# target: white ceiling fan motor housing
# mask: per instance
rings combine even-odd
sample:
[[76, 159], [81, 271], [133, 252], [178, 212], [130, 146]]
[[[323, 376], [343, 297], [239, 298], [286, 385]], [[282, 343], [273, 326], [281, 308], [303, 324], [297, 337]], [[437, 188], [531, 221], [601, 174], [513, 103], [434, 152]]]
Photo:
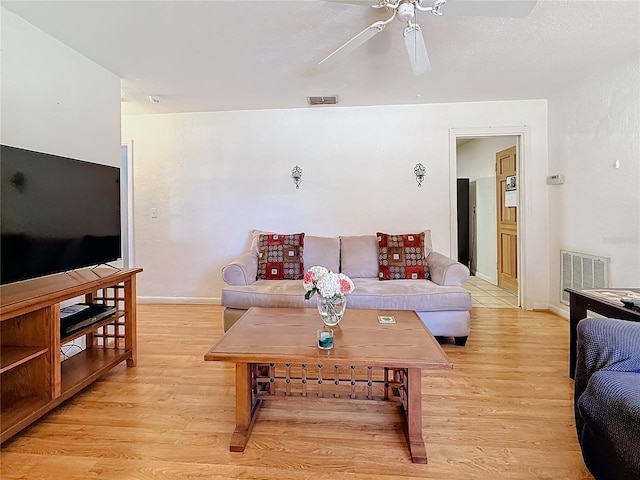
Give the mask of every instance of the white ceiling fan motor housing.
[[415, 8], [413, 4], [408, 1], [399, 5], [397, 9], [397, 19], [402, 22], [409, 22], [413, 20], [415, 16]]

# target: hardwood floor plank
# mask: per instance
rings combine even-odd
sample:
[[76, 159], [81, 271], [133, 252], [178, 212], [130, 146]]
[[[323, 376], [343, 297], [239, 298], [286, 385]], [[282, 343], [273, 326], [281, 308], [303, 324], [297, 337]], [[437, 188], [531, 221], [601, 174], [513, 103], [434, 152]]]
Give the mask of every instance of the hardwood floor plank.
[[222, 308], [210, 305], [138, 305], [138, 365], [134, 368], [119, 367], [1, 446], [0, 473], [1, 479], [92, 480], [141, 480], [226, 479], [241, 478], [271, 480], [333, 479], [376, 480], [393, 478], [446, 480], [543, 479], [590, 480], [577, 443], [573, 413], [573, 382], [567, 377], [568, 347], [568, 321], [551, 314], [510, 309], [473, 308], [471, 335], [465, 348], [446, 342], [443, 347], [455, 365], [451, 371], [425, 371], [422, 380], [423, 426], [429, 465], [412, 465], [395, 405], [380, 403], [339, 403], [297, 400], [264, 403], [244, 454], [229, 452], [229, 441], [235, 426], [235, 368], [227, 364], [203, 361], [203, 355], [222, 334]]

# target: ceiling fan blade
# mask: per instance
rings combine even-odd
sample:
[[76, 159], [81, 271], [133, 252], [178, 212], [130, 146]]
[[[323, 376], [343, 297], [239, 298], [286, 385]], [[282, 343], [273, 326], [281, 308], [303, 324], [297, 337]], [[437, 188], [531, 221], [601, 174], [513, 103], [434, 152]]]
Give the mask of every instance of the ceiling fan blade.
[[538, 0], [448, 0], [441, 8], [441, 12], [446, 16], [486, 16], [495, 17], [522, 18], [527, 16], [532, 11]]
[[378, 33], [383, 30], [387, 22], [383, 21], [377, 21], [355, 36], [332, 53], [319, 62], [319, 65], [332, 62], [338, 59], [346, 56], [355, 50]]
[[415, 76], [422, 75], [431, 69], [431, 67], [426, 47], [420, 26], [416, 24], [412, 24], [404, 30], [404, 38], [413, 72]]

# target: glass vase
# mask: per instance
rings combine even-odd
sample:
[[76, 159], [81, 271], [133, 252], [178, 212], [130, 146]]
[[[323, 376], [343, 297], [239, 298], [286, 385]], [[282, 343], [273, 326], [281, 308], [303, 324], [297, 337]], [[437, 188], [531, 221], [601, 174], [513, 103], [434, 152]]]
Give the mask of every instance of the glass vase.
[[347, 300], [346, 296], [337, 296], [329, 298], [325, 298], [319, 295], [317, 297], [317, 308], [325, 325], [330, 326], [337, 326], [340, 322], [346, 308]]

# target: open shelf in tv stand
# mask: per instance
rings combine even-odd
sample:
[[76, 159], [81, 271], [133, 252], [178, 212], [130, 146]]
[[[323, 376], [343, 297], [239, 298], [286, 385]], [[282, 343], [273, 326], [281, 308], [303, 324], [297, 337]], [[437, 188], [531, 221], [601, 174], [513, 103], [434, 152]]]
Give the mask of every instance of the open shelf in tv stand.
[[[128, 366], [135, 366], [137, 359], [136, 326], [136, 275], [142, 269], [126, 269], [118, 271], [111, 269], [85, 269], [21, 282], [0, 287], [0, 364], [1, 384], [0, 439], [2, 443], [125, 360]], [[117, 306], [117, 312], [60, 340], [60, 302], [83, 295], [86, 303], [106, 303]], [[86, 337], [86, 349], [62, 361], [60, 351], [61, 345], [82, 336]]]

